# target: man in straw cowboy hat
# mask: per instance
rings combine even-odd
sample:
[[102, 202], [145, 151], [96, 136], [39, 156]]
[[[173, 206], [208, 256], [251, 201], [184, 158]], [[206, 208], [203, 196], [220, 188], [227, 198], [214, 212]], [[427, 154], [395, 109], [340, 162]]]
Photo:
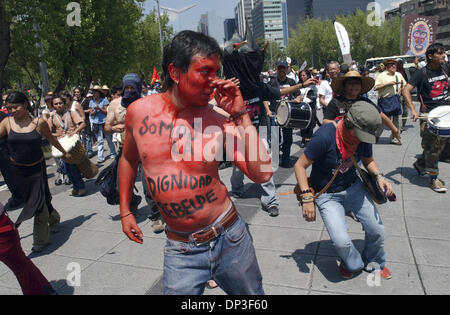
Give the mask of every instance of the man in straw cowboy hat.
[[330, 123], [337, 118], [344, 116], [355, 102], [363, 102], [369, 106], [375, 106], [380, 112], [382, 123], [390, 129], [396, 138], [400, 139], [400, 131], [385, 114], [381, 112], [377, 106], [367, 98], [360, 96], [363, 94], [371, 90], [375, 82], [373, 78], [361, 76], [358, 71], [350, 71], [343, 76], [335, 78], [332, 83], [333, 92], [340, 96], [338, 96], [333, 98], [324, 110], [324, 116], [323, 123]]
[[[378, 92], [379, 99], [378, 100], [378, 105], [386, 116], [390, 117], [396, 128], [400, 129], [400, 117], [402, 113], [401, 95], [402, 89], [406, 86], [406, 82], [402, 74], [396, 71], [397, 69], [397, 61], [394, 59], [388, 59], [383, 62], [386, 70], [376, 77], [374, 90]], [[392, 134], [391, 139], [391, 144], [401, 145], [401, 141]]]

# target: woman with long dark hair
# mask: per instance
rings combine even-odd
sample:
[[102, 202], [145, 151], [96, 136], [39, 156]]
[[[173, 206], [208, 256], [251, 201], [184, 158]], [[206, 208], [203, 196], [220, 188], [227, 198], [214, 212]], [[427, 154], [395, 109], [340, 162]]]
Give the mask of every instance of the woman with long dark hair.
[[49, 244], [50, 232], [58, 232], [60, 217], [57, 211], [53, 207], [51, 203], [52, 198], [49, 188], [44, 155], [42, 149], [42, 137], [46, 138], [50, 144], [54, 146], [59, 150], [69, 159], [71, 158], [70, 154], [65, 151], [57, 140], [51, 133], [48, 124], [44, 119], [36, 118], [31, 115], [29, 102], [26, 96], [20, 92], [13, 92], [8, 97], [6, 101], [8, 110], [12, 115], [0, 123], [0, 137], [8, 136], [7, 143], [10, 151], [11, 161], [11, 165], [20, 187], [22, 196], [25, 200], [25, 205], [15, 224], [16, 228], [24, 221], [34, 217], [33, 246], [32, 251], [39, 252], [43, 250], [45, 246]]

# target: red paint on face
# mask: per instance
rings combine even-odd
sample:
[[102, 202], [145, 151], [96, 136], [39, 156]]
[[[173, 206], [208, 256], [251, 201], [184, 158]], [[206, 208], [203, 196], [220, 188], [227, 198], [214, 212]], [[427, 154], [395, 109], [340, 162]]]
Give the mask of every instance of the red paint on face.
[[181, 72], [180, 74], [178, 88], [179, 96], [183, 104], [187, 106], [206, 106], [214, 90], [211, 86], [212, 82], [217, 79], [217, 73], [220, 68], [219, 56], [215, 55], [209, 57], [198, 54], [193, 57], [190, 65], [186, 73]]

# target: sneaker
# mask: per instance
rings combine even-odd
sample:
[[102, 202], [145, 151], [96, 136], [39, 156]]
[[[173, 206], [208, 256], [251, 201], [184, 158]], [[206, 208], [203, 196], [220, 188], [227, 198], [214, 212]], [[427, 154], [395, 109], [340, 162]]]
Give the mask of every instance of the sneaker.
[[57, 186], [62, 185], [63, 182], [61, 178], [55, 180], [55, 185]]
[[387, 280], [392, 278], [392, 275], [390, 271], [387, 267], [384, 267], [382, 271], [380, 272], [380, 276], [385, 279], [387, 279]]
[[163, 232], [165, 229], [163, 221], [161, 219], [157, 219], [157, 220], [152, 221], [152, 228], [154, 233], [157, 234]]
[[440, 193], [445, 193], [447, 192], [447, 188], [444, 185], [440, 179], [432, 179], [429, 186], [433, 191]]
[[268, 208], [268, 212], [271, 217], [275, 217], [279, 215], [279, 210], [277, 206], [272, 206]]
[[417, 161], [413, 163], [413, 166], [417, 172], [419, 176], [423, 177], [427, 176], [427, 173], [424, 168], [420, 167], [420, 166]]
[[106, 161], [104, 160], [98, 160], [97, 163], [102, 164]]
[[391, 142], [389, 143], [397, 145], [402, 145], [401, 141], [399, 139], [395, 138], [391, 138]]
[[88, 153], [87, 154], [88, 158], [90, 159], [94, 157], [96, 155], [92, 152]]
[[341, 276], [345, 279], [351, 279], [353, 277], [353, 273], [349, 271], [344, 268], [343, 263], [341, 263], [339, 267], [339, 269]]

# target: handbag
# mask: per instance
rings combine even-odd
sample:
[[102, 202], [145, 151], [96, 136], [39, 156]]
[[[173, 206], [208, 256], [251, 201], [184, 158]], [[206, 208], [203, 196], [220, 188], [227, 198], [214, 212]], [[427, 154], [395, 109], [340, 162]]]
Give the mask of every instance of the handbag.
[[[381, 189], [376, 178], [368, 173], [366, 170], [361, 169], [357, 163], [353, 155], [352, 157], [352, 162], [353, 164], [357, 169], [359, 173], [360, 177], [371, 197], [374, 202], [378, 204], [383, 204], [387, 202], [387, 198], [384, 193]], [[396, 198], [394, 194], [392, 198], [392, 199]], [[389, 199], [392, 201], [395, 201], [393, 200]]]
[[379, 98], [378, 103], [379, 107], [381, 108], [382, 112], [388, 116], [395, 116], [402, 115], [402, 110], [401, 99], [400, 95], [397, 94], [398, 90], [398, 78], [396, 75], [395, 78], [397, 83], [395, 88], [396, 92], [396, 95], [389, 97], [383, 97]]

